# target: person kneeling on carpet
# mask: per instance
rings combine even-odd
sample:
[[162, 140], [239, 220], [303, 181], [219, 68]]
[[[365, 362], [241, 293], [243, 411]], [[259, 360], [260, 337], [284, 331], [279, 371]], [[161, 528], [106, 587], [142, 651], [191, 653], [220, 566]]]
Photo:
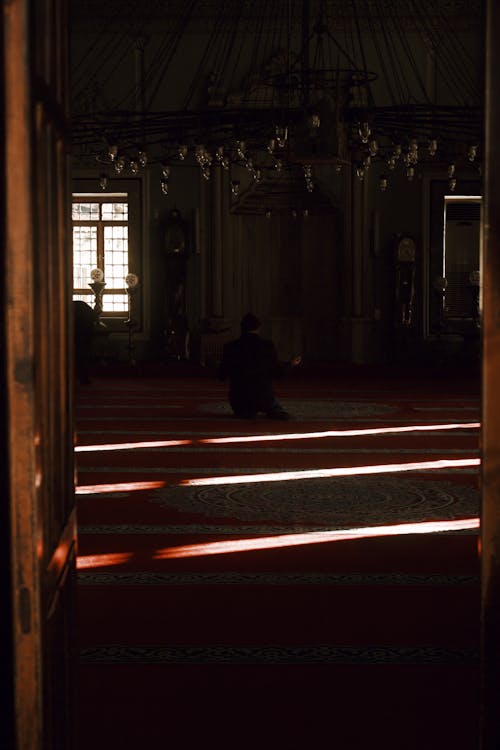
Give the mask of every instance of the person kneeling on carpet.
[[265, 413], [270, 419], [288, 420], [291, 416], [286, 412], [275, 398], [272, 385], [273, 378], [282, 376], [288, 366], [297, 366], [301, 361], [301, 356], [296, 356], [288, 363], [279, 363], [275, 346], [273, 342], [260, 336], [259, 331], [261, 324], [258, 318], [253, 313], [246, 313], [240, 322], [241, 338], [225, 343], [223, 351], [223, 356], [217, 372], [219, 379], [224, 380], [229, 378], [229, 401], [235, 417], [247, 419], [255, 418], [259, 412]]

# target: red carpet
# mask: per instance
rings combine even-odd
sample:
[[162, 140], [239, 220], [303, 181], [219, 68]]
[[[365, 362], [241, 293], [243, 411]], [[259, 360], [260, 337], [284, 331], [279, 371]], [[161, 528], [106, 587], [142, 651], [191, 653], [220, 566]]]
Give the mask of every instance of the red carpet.
[[[362, 528], [370, 534], [385, 525], [478, 519], [478, 427], [479, 401], [474, 383], [391, 382], [386, 378], [295, 378], [279, 385], [279, 399], [296, 417], [287, 423], [233, 420], [225, 405], [224, 388], [208, 378], [191, 376], [175, 378], [98, 379], [78, 392], [79, 540], [80, 748], [151, 748], [182, 744], [183, 748], [317, 747], [410, 749], [475, 748], [477, 735], [479, 596], [477, 530], [317, 541], [317, 533]], [[367, 475], [359, 473], [270, 481], [269, 473], [435, 462], [444, 459], [451, 463], [444, 467]], [[223, 485], [221, 479], [252, 474], [263, 481]], [[365, 431], [417, 426], [419, 431], [370, 434]], [[214, 476], [216, 484], [185, 484]], [[239, 540], [247, 540], [247, 551], [233, 551]], [[161, 486], [135, 489], [137, 481]], [[282, 434], [293, 439], [279, 441], [267, 439]], [[298, 534], [304, 534], [294, 546], [286, 546]], [[360, 434], [328, 434], [349, 430]], [[263, 437], [246, 443], [247, 436]]]

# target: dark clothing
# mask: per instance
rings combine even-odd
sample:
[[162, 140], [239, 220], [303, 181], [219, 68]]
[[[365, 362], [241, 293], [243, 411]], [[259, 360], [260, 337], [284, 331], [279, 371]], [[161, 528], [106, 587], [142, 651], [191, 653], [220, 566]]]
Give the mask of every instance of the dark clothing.
[[239, 339], [229, 342], [224, 345], [222, 361], [218, 369], [218, 378], [223, 379], [230, 378], [229, 401], [236, 416], [247, 417], [255, 416], [259, 411], [270, 415], [277, 410], [283, 413], [274, 396], [272, 385], [272, 378], [280, 376], [285, 368], [279, 363], [276, 350], [272, 341], [264, 339], [254, 332], [243, 333]]
[[89, 372], [88, 367], [91, 356], [92, 342], [95, 324], [97, 320], [97, 314], [87, 303], [79, 300], [73, 302], [74, 336], [75, 374], [81, 384], [86, 384], [90, 382]]

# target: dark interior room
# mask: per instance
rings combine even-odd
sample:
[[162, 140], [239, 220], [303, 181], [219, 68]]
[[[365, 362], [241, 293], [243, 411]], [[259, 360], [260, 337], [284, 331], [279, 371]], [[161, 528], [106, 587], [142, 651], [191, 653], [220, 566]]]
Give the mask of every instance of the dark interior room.
[[500, 745], [500, 353], [500, 103], [498, 87], [500, 4], [488, 0], [4, 0], [1, 19], [2, 115], [1, 244], [1, 548], [2, 645], [0, 746], [14, 750], [103, 750], [162, 747], [395, 749], [497, 750]]

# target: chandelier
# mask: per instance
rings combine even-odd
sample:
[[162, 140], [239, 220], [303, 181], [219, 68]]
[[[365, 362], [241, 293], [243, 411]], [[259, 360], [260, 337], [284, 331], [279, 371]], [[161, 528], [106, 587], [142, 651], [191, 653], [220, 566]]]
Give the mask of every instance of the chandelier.
[[[165, 4], [144, 0], [137, 14], [138, 3], [120, 4], [121, 11], [113, 16], [114, 38], [105, 30], [89, 35], [90, 45], [75, 63], [72, 144], [76, 163], [97, 169], [100, 188], [106, 189], [112, 176], [136, 175], [142, 170], [155, 168], [160, 190], [168, 196], [175, 187], [175, 170], [194, 165], [208, 182], [217, 170], [229, 172], [233, 210], [254, 213], [289, 210], [291, 205], [303, 212], [328, 210], [327, 201], [322, 201], [318, 175], [350, 169], [361, 182], [376, 173], [381, 190], [389, 190], [392, 176], [400, 173], [411, 182], [422, 167], [445, 171], [452, 192], [460, 178], [480, 174], [482, 122], [482, 86], [480, 56], [479, 1], [476, 17], [472, 3], [415, 0], [350, 2], [346, 0], [228, 1], [224, 3], [202, 0]], [[107, 87], [120, 64], [135, 71], [130, 84], [121, 79], [110, 97]], [[98, 3], [79, 3], [89, 16]], [[76, 29], [85, 28], [84, 18], [76, 16]], [[111, 20], [114, 2], [105, 3]]]

